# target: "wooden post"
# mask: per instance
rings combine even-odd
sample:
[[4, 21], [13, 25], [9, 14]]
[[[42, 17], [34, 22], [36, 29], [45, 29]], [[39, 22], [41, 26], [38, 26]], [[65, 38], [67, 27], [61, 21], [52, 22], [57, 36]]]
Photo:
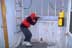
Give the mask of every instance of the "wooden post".
[[5, 44], [5, 48], [9, 48], [8, 37], [7, 27], [6, 18], [6, 11], [5, 0], [1, 0], [1, 4], [2, 16], [3, 28], [4, 36]]

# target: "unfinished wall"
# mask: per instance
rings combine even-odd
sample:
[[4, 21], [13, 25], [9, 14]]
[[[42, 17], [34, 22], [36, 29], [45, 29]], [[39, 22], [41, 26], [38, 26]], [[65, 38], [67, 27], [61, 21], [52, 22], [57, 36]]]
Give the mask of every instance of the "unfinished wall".
[[14, 32], [16, 32], [16, 26], [15, 17], [14, 12], [15, 14], [14, 9], [15, 9], [14, 6], [14, 0], [5, 0], [6, 6], [6, 13], [7, 25], [8, 32], [9, 42], [9, 47], [11, 48], [12, 46], [14, 36]]
[[[31, 13], [32, 12], [36, 12], [38, 15], [43, 16], [55, 16], [55, 12], [56, 12], [56, 16], [57, 16], [59, 11], [61, 11], [59, 10], [64, 8], [65, 12], [67, 8], [66, 4], [67, 6], [67, 0], [23, 0], [23, 8], [22, 6], [23, 10], [23, 16], [25, 16]], [[28, 8], [29, 9], [24, 9], [24, 8]], [[64, 7], [63, 5], [64, 3]], [[55, 5], [56, 5], [56, 6], [55, 7]], [[29, 8], [29, 6], [30, 6], [30, 7]]]
[[[29, 13], [34, 11], [37, 12], [38, 15], [40, 15], [40, 16], [44, 16], [43, 18], [47, 18], [39, 21], [38, 22], [35, 26], [33, 26], [30, 28], [32, 32], [33, 36], [32, 39], [35, 39], [35, 40], [40, 40], [40, 39], [42, 37], [44, 41], [48, 42], [48, 41], [57, 41], [59, 44], [61, 39], [61, 44], [60, 44], [62, 48], [62, 45], [61, 44], [63, 43], [66, 43], [62, 41], [66, 41], [64, 40], [64, 36], [63, 36], [65, 31], [65, 27], [61, 29], [61, 31], [59, 32], [60, 28], [58, 28], [58, 26], [57, 26], [57, 17], [56, 18], [53, 17], [55, 15], [55, 11], [54, 10], [50, 10], [50, 13], [49, 12], [50, 16], [52, 16], [53, 18], [52, 19], [56, 19], [56, 21], [52, 20], [52, 21], [49, 21], [48, 19], [50, 19], [50, 17], [48, 16], [48, 5], [47, 4], [48, 4], [48, 0], [46, 0], [45, 1], [43, 0], [42, 2], [41, 0], [33, 0], [32, 7], [30, 9], [27, 9], [26, 10], [23, 8], [23, 13], [22, 13], [22, 17], [24, 17], [26, 16], [29, 15]], [[13, 39], [15, 37], [15, 33], [13, 33], [17, 31], [16, 27], [15, 4], [14, 3], [15, 3], [15, 0], [6, 0], [7, 12], [6, 14], [7, 14], [6, 16], [7, 16], [8, 37], [9, 36], [9, 46], [12, 47]], [[26, 0], [27, 2], [26, 4], [24, 4], [24, 6], [27, 5], [31, 3], [28, 3], [30, 0], [28, 1], [28, 0]], [[43, 5], [43, 7], [41, 7], [41, 3], [45, 4]], [[44, 9], [43, 12], [40, 9]], [[55, 25], [52, 27], [51, 25]], [[14, 41], [17, 41], [17, 40], [14, 40]], [[57, 6], [59, 6], [58, 4]], [[58, 36], [57, 38], [56, 36]], [[19, 36], [16, 36], [19, 37]], [[58, 8], [60, 8], [58, 7]], [[35, 9], [35, 8], [37, 8]], [[45, 25], [47, 25], [45, 26]], [[47, 29], [45, 30], [45, 29]], [[57, 33], [59, 33], [57, 34]], [[46, 38], [46, 37], [48, 37]], [[44, 3], [43, 2], [44, 2]], [[38, 4], [37, 4], [38, 3]], [[27, 7], [27, 6], [26, 6]], [[51, 9], [51, 8], [50, 9]], [[46, 16], [47, 16], [47, 17]], [[46, 19], [47, 19], [47, 20]], [[53, 30], [52, 29], [53, 29]], [[55, 37], [56, 37], [56, 38]]]

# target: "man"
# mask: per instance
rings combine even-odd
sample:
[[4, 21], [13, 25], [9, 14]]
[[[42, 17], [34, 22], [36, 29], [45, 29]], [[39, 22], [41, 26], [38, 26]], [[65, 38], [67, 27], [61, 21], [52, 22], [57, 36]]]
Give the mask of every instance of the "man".
[[32, 13], [32, 14], [22, 21], [21, 25], [20, 26], [21, 31], [22, 31], [25, 36], [24, 42], [21, 44], [28, 46], [32, 46], [31, 41], [30, 43], [32, 35], [32, 34], [28, 28], [32, 25], [35, 25], [37, 22], [39, 18], [40, 17], [37, 17], [35, 13]]

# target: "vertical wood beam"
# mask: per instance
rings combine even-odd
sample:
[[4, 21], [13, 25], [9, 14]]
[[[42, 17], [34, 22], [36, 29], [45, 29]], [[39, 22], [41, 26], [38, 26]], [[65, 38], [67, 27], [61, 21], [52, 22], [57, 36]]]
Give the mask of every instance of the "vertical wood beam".
[[1, 0], [1, 4], [2, 16], [2, 20], [3, 26], [4, 38], [5, 44], [5, 48], [9, 48], [8, 37], [7, 27], [6, 18], [6, 11], [5, 0]]

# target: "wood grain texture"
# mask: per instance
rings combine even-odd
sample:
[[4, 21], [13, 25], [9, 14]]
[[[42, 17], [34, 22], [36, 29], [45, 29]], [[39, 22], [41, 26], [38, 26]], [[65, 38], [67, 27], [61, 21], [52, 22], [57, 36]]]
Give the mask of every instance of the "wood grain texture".
[[3, 27], [4, 35], [5, 44], [5, 48], [9, 48], [8, 39], [8, 35], [7, 28], [6, 17], [6, 11], [5, 0], [1, 0], [1, 4], [2, 16]]

